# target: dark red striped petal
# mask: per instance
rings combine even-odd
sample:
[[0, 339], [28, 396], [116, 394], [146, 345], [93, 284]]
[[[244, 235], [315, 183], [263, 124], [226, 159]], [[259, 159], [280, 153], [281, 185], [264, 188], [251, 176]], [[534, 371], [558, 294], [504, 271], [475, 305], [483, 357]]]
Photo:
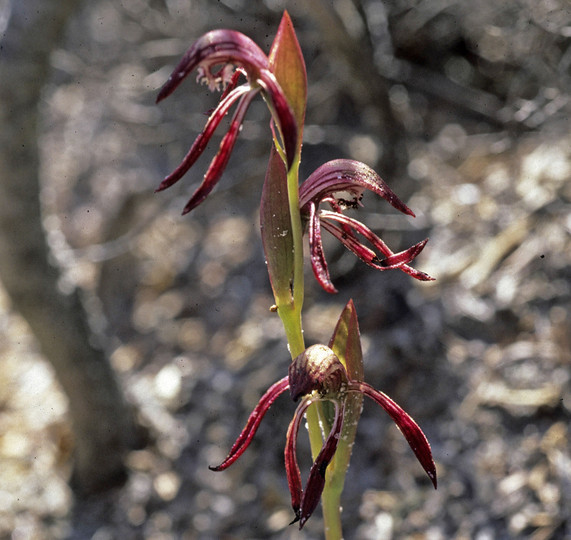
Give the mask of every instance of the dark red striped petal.
[[220, 471], [226, 469], [236, 461], [243, 453], [247, 448], [252, 440], [263, 418], [275, 400], [285, 391], [289, 389], [289, 381], [288, 376], [273, 384], [262, 397], [257, 405], [249, 417], [246, 425], [232, 447], [227, 457], [220, 465], [213, 467], [208, 467], [214, 471]]
[[[378, 270], [398, 269], [421, 281], [431, 281], [435, 279], [423, 272], [417, 270], [407, 265], [423, 250], [428, 238], [422, 241], [408, 249], [396, 254], [374, 233], [360, 221], [337, 212], [321, 210], [319, 214], [322, 226], [358, 257], [367, 264]], [[354, 233], [355, 232], [362, 236], [386, 258], [381, 259], [378, 254], [363, 244]], [[340, 224], [335, 226], [331, 221]]]
[[414, 217], [414, 213], [397, 196], [374, 170], [363, 163], [354, 160], [344, 159], [338, 159], [326, 163], [314, 171], [300, 186], [300, 208], [303, 208], [311, 199], [318, 204], [326, 197], [340, 192], [347, 191], [357, 200], [353, 202], [358, 202], [364, 190], [370, 190], [385, 199], [396, 209], [406, 214]]
[[218, 182], [228, 162], [236, 141], [245, 116], [246, 111], [257, 92], [254, 90], [247, 93], [241, 98], [228, 131], [224, 136], [222, 140], [218, 151], [216, 155], [213, 159], [204, 177], [202, 182], [186, 205], [182, 213], [183, 215], [189, 212], [203, 202]]
[[385, 410], [389, 415], [403, 434], [420, 463], [432, 482], [435, 488], [437, 487], [437, 476], [435, 464], [432, 455], [430, 444], [422, 431], [415, 421], [398, 405], [390, 398], [383, 393], [375, 389], [366, 383], [351, 381], [348, 387], [348, 391], [352, 391], [359, 392], [371, 398]]
[[335, 420], [330, 432], [323, 446], [311, 468], [306, 487], [303, 493], [300, 511], [299, 528], [302, 529], [304, 525], [311, 516], [318, 504], [325, 485], [325, 480], [326, 470], [334, 455], [337, 449], [340, 434], [343, 426], [344, 410], [344, 400], [334, 401], [335, 409]]
[[213, 134], [223, 118], [228, 112], [230, 108], [238, 99], [251, 90], [248, 85], [242, 85], [229, 93], [219, 104], [211, 114], [203, 130], [196, 139], [191, 148], [177, 168], [169, 175], [165, 178], [156, 190], [158, 192], [170, 187], [184, 176], [204, 151]]
[[336, 293], [337, 289], [333, 285], [330, 276], [324, 253], [321, 237], [321, 223], [317, 213], [316, 203], [309, 202], [309, 225], [308, 234], [311, 264], [314, 275], [318, 282], [325, 291], [331, 293]]
[[270, 99], [271, 105], [275, 114], [285, 151], [288, 171], [293, 163], [297, 149], [298, 128], [294, 114], [282, 89], [272, 73], [267, 70], [263, 70], [260, 75], [258, 82]]
[[157, 99], [157, 103], [169, 96], [191, 72], [200, 66], [204, 70], [206, 78], [210, 76], [209, 70], [215, 65], [231, 63], [243, 67], [250, 78], [255, 79], [262, 69], [268, 69], [268, 59], [264, 52], [250, 38], [239, 32], [231, 30], [219, 29], [208, 32], [199, 38], [187, 51], [159, 92]]
[[284, 453], [286, 472], [291, 498], [292, 507], [296, 516], [292, 522], [293, 523], [300, 519], [300, 512], [302, 496], [302, 486], [301, 475], [297, 459], [297, 440], [299, 428], [307, 408], [315, 401], [309, 398], [302, 401], [296, 409], [294, 416], [288, 428], [285, 451]]
[[425, 246], [429, 239], [426, 239], [412, 246], [406, 250], [402, 251], [391, 256], [389, 256], [382, 260], [379, 264], [388, 268], [396, 268], [408, 263], [412, 261], [423, 250]]

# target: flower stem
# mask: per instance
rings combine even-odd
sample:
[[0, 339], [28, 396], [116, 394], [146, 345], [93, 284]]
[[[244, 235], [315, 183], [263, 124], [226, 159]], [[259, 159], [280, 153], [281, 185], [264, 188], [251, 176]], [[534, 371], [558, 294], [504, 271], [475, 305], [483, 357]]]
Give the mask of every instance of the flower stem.
[[[299, 313], [300, 329], [301, 331], [301, 314], [304, 298], [303, 247], [303, 234], [299, 204], [299, 183], [298, 179], [299, 169], [299, 160], [297, 159], [294, 164], [288, 172], [287, 178], [288, 192], [293, 240], [294, 258], [293, 304], [296, 312]], [[292, 358], [302, 353], [305, 348], [302, 339], [302, 344], [303, 348], [294, 355], [292, 350]]]
[[[299, 162], [297, 158], [287, 174], [288, 199], [289, 203], [293, 239], [294, 261], [294, 274], [290, 302], [279, 304], [278, 312], [284, 326], [292, 360], [305, 350], [301, 316], [304, 297], [303, 250], [303, 232], [299, 204], [298, 180]], [[341, 540], [342, 536], [340, 509], [340, 501], [341, 491], [333, 486], [327, 480], [322, 495], [322, 501], [325, 536], [327, 540]], [[306, 418], [309, 435], [311, 451], [313, 459], [317, 457], [323, 445], [322, 421], [323, 413], [320, 401], [310, 406], [306, 413]]]
[[322, 504], [325, 536], [326, 540], [342, 540], [342, 529], [340, 505], [341, 490], [332, 489], [331, 483], [327, 480], [322, 495]]
[[278, 307], [278, 313], [282, 321], [292, 359], [296, 357], [305, 350], [301, 317], [304, 295], [303, 264], [303, 234], [299, 204], [298, 181], [299, 160], [297, 158], [287, 174], [287, 185], [289, 209], [293, 242], [293, 278], [287, 298], [282, 294], [275, 299]]

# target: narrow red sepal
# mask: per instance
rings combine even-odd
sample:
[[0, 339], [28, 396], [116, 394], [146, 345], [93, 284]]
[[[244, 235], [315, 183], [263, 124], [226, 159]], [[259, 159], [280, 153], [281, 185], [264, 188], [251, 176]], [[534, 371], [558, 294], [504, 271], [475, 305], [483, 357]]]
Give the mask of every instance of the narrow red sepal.
[[310, 254], [312, 269], [315, 277], [323, 289], [327, 292], [336, 294], [337, 290], [332, 283], [324, 253], [321, 236], [321, 223], [318, 214], [317, 205], [311, 201], [309, 204], [309, 224], [308, 235], [310, 250]]
[[300, 511], [299, 528], [301, 530], [314, 511], [318, 504], [325, 485], [326, 474], [326, 470], [336, 452], [339, 441], [339, 437], [343, 426], [344, 412], [344, 408], [343, 401], [333, 401], [335, 408], [335, 421], [323, 446], [311, 468], [306, 487], [303, 493]]
[[268, 68], [268, 58], [254, 41], [243, 34], [233, 30], [219, 29], [208, 32], [202, 36], [189, 48], [175, 68], [167, 81], [159, 91], [156, 101], [158, 103], [170, 95], [191, 72], [201, 66], [204, 71], [203, 76], [208, 80], [209, 84], [216, 84], [210, 71], [213, 66], [230, 63], [243, 67], [246, 72], [255, 76], [260, 70]]
[[186, 205], [182, 213], [183, 215], [189, 212], [202, 203], [214, 188], [220, 179], [225, 168], [229, 160], [236, 141], [246, 112], [255, 94], [256, 93], [251, 91], [243, 96], [239, 103], [228, 131], [224, 136], [222, 140], [218, 151], [216, 155], [213, 159], [204, 177], [202, 182]]
[[303, 183], [300, 187], [300, 207], [302, 208], [311, 200], [318, 202], [329, 196], [345, 191], [351, 193], [356, 199], [354, 203], [358, 202], [363, 190], [370, 190], [383, 198], [398, 210], [413, 217], [415, 216], [411, 209], [403, 202], [397, 196], [376, 172], [365, 164], [354, 160], [344, 159], [336, 159], [328, 162], [316, 169]]
[[178, 167], [164, 179], [155, 191], [158, 192], [168, 188], [174, 184], [184, 176], [204, 151], [211, 138], [221, 121], [235, 102], [246, 93], [251, 91], [247, 85], [243, 85], [230, 92], [219, 104], [211, 114], [203, 130], [196, 139], [188, 152]]
[[429, 477], [435, 489], [437, 486], [437, 475], [430, 445], [426, 437], [416, 422], [395, 402], [385, 394], [375, 389], [365, 382], [352, 382], [348, 386], [348, 391], [353, 391], [360, 392], [374, 400], [378, 404], [389, 414], [399, 429], [403, 434], [417, 458]]
[[289, 389], [289, 381], [288, 377], [284, 377], [270, 387], [262, 397], [248, 419], [246, 425], [234, 444], [225, 460], [220, 465], [208, 468], [214, 471], [221, 471], [227, 468], [235, 462], [243, 453], [247, 448], [252, 440], [263, 418], [275, 400], [285, 391]]
[[310, 399], [306, 399], [297, 407], [293, 418], [290, 423], [288, 428], [284, 455], [287, 479], [291, 498], [291, 502], [295, 517], [292, 523], [299, 521], [302, 496], [302, 484], [301, 475], [297, 459], [297, 440], [299, 428], [305, 413], [307, 409], [314, 400]]

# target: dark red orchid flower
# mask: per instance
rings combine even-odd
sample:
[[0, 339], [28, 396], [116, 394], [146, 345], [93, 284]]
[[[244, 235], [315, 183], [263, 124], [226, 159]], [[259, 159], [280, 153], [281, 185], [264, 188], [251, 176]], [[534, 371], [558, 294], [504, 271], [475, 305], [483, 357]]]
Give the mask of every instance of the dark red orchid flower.
[[[292, 504], [295, 515], [293, 522], [298, 521], [301, 529], [317, 507], [324, 487], [327, 467], [335, 455], [343, 425], [345, 409], [345, 398], [348, 393], [355, 392], [370, 397], [388, 413], [402, 433], [435, 487], [437, 486], [436, 468], [433, 460], [430, 446], [423, 432], [413, 419], [389, 397], [364, 382], [350, 380], [344, 366], [332, 350], [324, 345], [313, 345], [295, 358], [289, 368], [289, 375], [272, 385], [262, 397], [249, 418], [243, 430], [231, 449], [226, 459], [218, 466], [209, 468], [215, 471], [221, 471], [233, 464], [249, 446], [264, 416], [279, 395], [289, 389], [293, 400], [297, 401], [301, 399], [287, 432], [285, 455], [285, 463]], [[302, 481], [296, 455], [296, 446], [299, 427], [306, 411], [311, 404], [318, 401], [329, 401], [334, 404], [335, 414], [332, 427], [324, 443], [311, 468], [305, 489], [302, 489]]]
[[[245, 114], [253, 98], [260, 92], [265, 96], [282, 139], [288, 168], [293, 162], [297, 146], [297, 128], [294, 115], [281, 88], [271, 70], [268, 57], [251, 39], [239, 32], [231, 30], [215, 30], [207, 33], [197, 40], [186, 53], [158, 94], [157, 103], [169, 96], [189, 73], [196, 69], [198, 74], [197, 80], [206, 83], [211, 90], [224, 89], [220, 102], [211, 114], [202, 132], [197, 138], [179, 166], [163, 180], [157, 191], [165, 189], [177, 182], [190, 168], [203, 152], [216, 129], [234, 103], [238, 103], [228, 131], [222, 139], [218, 152], [211, 162], [202, 182], [185, 207], [183, 213], [187, 213], [203, 202], [219, 180], [228, 162], [244, 119]], [[238, 86], [239, 77], [244, 75], [248, 81], [244, 84]]]
[[[404, 251], [395, 254], [381, 239], [361, 222], [342, 213], [345, 208], [359, 208], [364, 190], [369, 190], [384, 198], [397, 210], [414, 217], [414, 213], [403, 203], [374, 170], [361, 162], [345, 159], [329, 161], [317, 169], [301, 184], [299, 193], [302, 218], [307, 221], [312, 268], [316, 278], [324, 290], [333, 293], [337, 292], [331, 281], [323, 250], [321, 235], [322, 227], [338, 239], [346, 247], [367, 264], [379, 270], [399, 269], [417, 279], [424, 281], [434, 280], [430, 276], [407, 265], [423, 250], [428, 238]], [[332, 210], [323, 210], [318, 207], [323, 202], [328, 203]], [[359, 238], [357, 234], [364, 238], [372, 247], [368, 247]]]

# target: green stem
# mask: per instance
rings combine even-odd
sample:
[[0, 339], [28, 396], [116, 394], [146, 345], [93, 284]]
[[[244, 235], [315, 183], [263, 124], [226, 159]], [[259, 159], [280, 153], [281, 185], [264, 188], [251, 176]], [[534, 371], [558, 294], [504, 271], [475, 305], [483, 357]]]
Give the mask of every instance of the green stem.
[[322, 495], [322, 505], [324, 524], [325, 540], [342, 540], [341, 506], [340, 503], [341, 494], [341, 490], [332, 489], [331, 483], [327, 479]]
[[299, 206], [298, 177], [299, 161], [298, 158], [287, 173], [287, 181], [288, 197], [293, 241], [294, 263], [293, 281], [290, 292], [287, 298], [276, 298], [276, 304], [278, 308], [278, 312], [283, 324], [292, 359], [302, 353], [305, 349], [301, 318], [301, 313], [304, 297], [303, 264], [303, 233]]
[[[305, 350], [301, 318], [301, 313], [304, 297], [303, 250], [303, 234], [299, 204], [298, 182], [299, 160], [297, 158], [287, 175], [288, 197], [290, 210], [294, 255], [294, 275], [292, 287], [292, 294], [288, 302], [281, 302], [276, 298], [279, 314], [285, 330], [292, 359], [296, 357]], [[341, 540], [342, 536], [340, 509], [340, 501], [341, 491], [335, 488], [328, 479], [322, 494], [322, 501], [325, 536], [327, 540]], [[314, 461], [323, 445], [322, 424], [323, 413], [321, 403], [317, 402], [308, 409], [306, 416], [312, 456]]]
[[[288, 197], [290, 209], [294, 250], [294, 272], [293, 295], [293, 302], [295, 309], [299, 311], [301, 322], [301, 311], [304, 299], [304, 268], [303, 245], [303, 234], [299, 204], [299, 183], [298, 179], [299, 161], [297, 159], [288, 173], [287, 177], [288, 191]], [[304, 349], [295, 355], [300, 354]]]
[[326, 472], [326, 481], [324, 490], [322, 496], [322, 504], [325, 527], [325, 536], [326, 540], [340, 540], [342, 536], [341, 507], [341, 497], [344, 485], [347, 468], [348, 467], [338, 461], [336, 453]]

